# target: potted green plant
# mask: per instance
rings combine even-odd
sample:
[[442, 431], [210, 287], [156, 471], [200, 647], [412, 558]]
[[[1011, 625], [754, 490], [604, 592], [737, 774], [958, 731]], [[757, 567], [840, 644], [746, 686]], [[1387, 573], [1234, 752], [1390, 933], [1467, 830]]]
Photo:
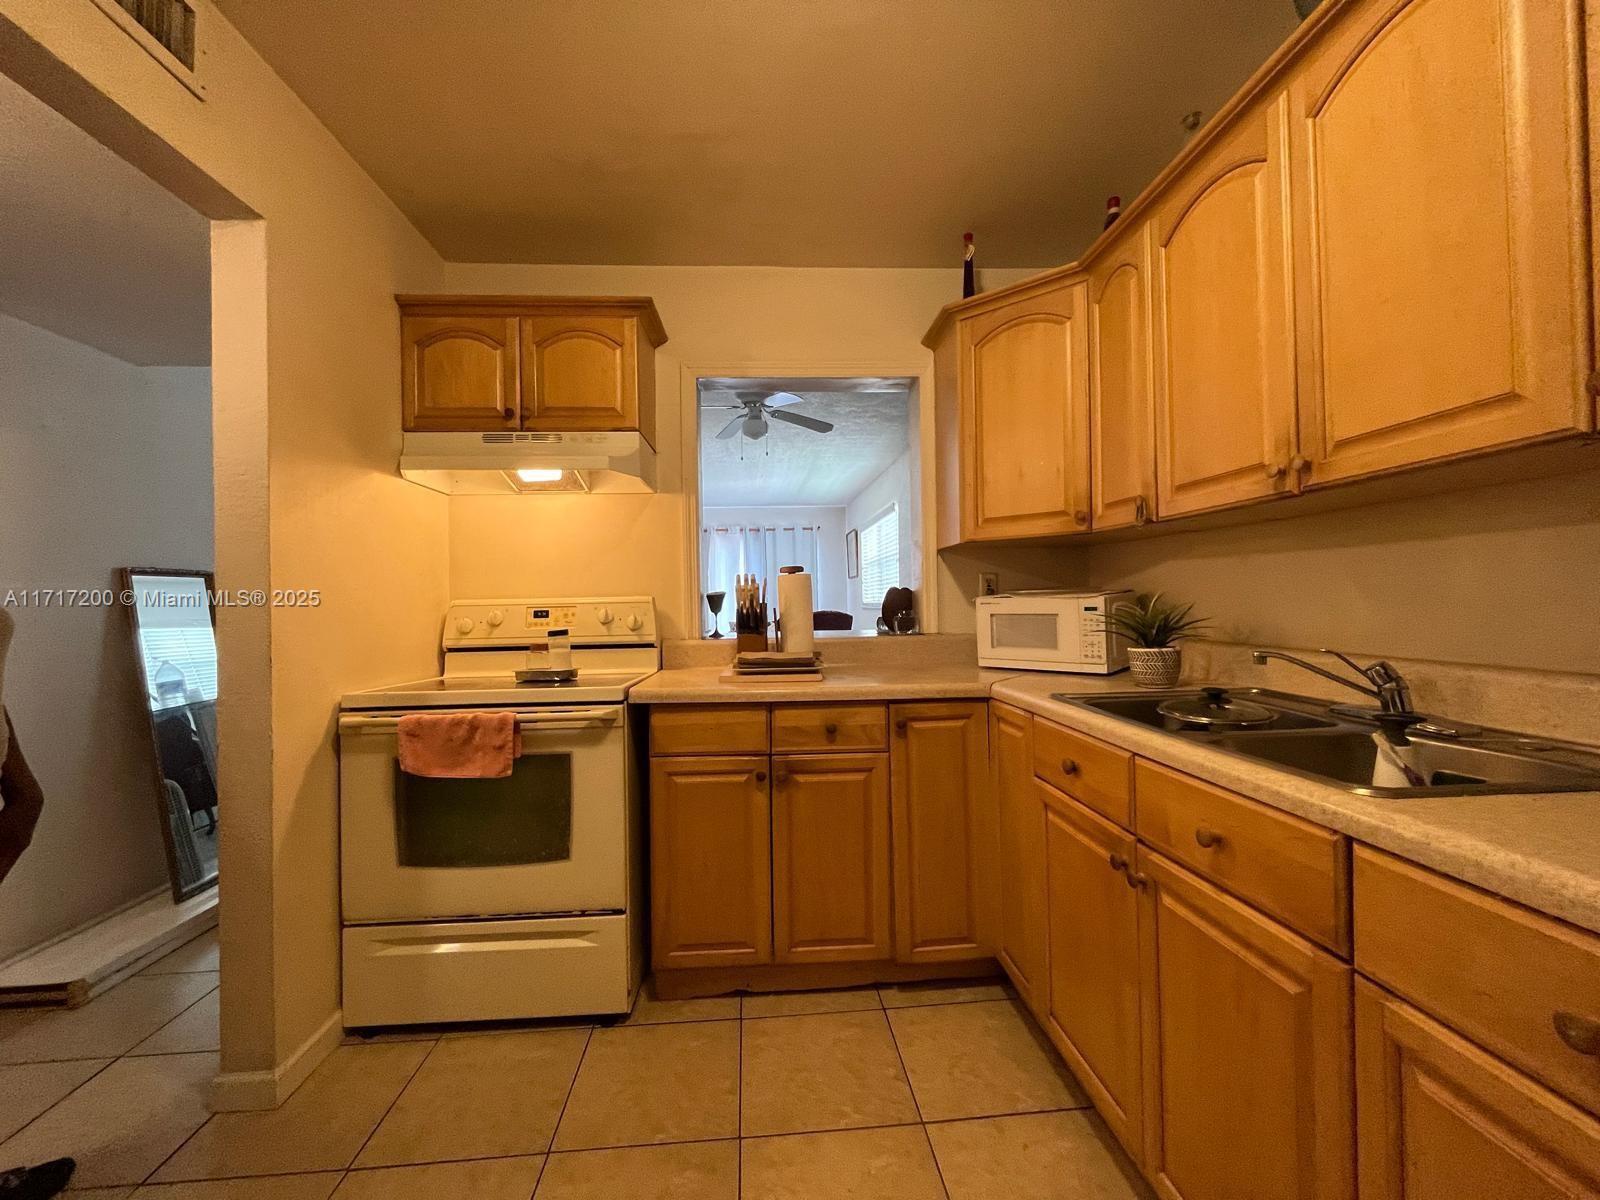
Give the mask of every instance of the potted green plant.
[[1192, 604], [1180, 605], [1164, 601], [1159, 593], [1138, 595], [1134, 601], [1116, 604], [1109, 615], [1108, 622], [1113, 632], [1127, 640], [1129, 665], [1135, 684], [1148, 688], [1170, 688], [1177, 685], [1181, 668], [1181, 649], [1178, 644], [1182, 639], [1199, 637], [1208, 623], [1206, 619], [1192, 616]]

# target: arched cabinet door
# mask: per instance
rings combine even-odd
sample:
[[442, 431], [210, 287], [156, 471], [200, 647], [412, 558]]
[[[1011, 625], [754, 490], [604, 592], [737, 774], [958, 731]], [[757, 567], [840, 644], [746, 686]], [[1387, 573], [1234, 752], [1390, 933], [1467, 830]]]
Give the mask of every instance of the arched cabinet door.
[[1092, 354], [1090, 388], [1092, 467], [1092, 524], [1096, 530], [1143, 524], [1156, 518], [1154, 455], [1152, 443], [1153, 385], [1150, 308], [1150, 227], [1147, 222], [1111, 246], [1095, 261], [1089, 280], [1089, 314]]
[[1365, 0], [1336, 25], [1296, 74], [1291, 87], [1300, 304], [1301, 438], [1309, 484], [1332, 482], [1590, 427], [1588, 271], [1582, 198], [1583, 130], [1580, 0]]
[[557, 431], [638, 429], [639, 423], [637, 320], [630, 316], [566, 314], [523, 318], [521, 325], [525, 395], [521, 426], [529, 430]]
[[436, 316], [406, 316], [402, 318], [402, 377], [403, 427], [409, 431], [473, 431], [518, 428], [519, 367], [516, 320], [504, 317]]
[[1090, 527], [1088, 404], [1089, 358], [1085, 284], [1073, 282], [1025, 297], [962, 319], [960, 329], [962, 455], [961, 460], [962, 528], [965, 541], [1082, 532]]
[[1166, 517], [1241, 504], [1295, 491], [1295, 394], [1285, 141], [1286, 99], [1280, 95], [1246, 111], [1223, 139], [1196, 160], [1174, 184], [1155, 215], [1156, 439], [1160, 516]]

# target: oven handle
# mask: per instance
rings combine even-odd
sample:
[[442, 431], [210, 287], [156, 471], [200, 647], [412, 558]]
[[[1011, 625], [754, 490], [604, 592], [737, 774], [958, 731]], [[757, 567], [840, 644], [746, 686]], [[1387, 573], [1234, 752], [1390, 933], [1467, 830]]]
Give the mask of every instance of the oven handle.
[[[620, 710], [616, 708], [589, 708], [517, 713], [519, 730], [526, 731], [589, 729], [613, 726], [620, 721]], [[340, 717], [340, 731], [382, 733], [392, 733], [398, 731], [400, 716], [350, 716]]]

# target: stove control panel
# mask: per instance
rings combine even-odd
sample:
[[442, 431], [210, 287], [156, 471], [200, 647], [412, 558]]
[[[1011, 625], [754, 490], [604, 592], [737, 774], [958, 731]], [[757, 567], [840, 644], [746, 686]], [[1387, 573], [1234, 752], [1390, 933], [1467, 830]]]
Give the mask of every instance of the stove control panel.
[[444, 624], [443, 646], [446, 650], [471, 646], [518, 647], [542, 640], [553, 630], [566, 630], [575, 645], [655, 644], [658, 638], [653, 597], [629, 597], [538, 599], [456, 602], [451, 605]]

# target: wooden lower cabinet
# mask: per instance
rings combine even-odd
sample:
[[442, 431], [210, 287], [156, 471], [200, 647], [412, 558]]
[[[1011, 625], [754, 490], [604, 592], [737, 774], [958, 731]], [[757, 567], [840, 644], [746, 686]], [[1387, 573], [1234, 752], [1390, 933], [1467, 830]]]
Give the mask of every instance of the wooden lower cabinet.
[[1048, 1033], [1114, 1133], [1137, 1161], [1142, 1155], [1142, 1102], [1140, 1004], [1139, 896], [1127, 877], [1135, 854], [1134, 837], [1043, 782], [1035, 783], [1044, 810], [1049, 938], [1049, 1000], [1045, 1024]]
[[713, 967], [770, 963], [773, 957], [768, 759], [763, 755], [652, 760], [650, 807], [651, 845], [652, 955], [656, 968]]
[[1356, 981], [1356, 1046], [1361, 1200], [1454, 1200], [1471, 1196], [1500, 1200], [1568, 1200], [1600, 1197], [1600, 1122], [1364, 978]]
[[817, 754], [773, 757], [772, 828], [774, 959], [780, 963], [874, 961], [892, 958], [891, 867], [888, 754]]
[[998, 884], [1000, 891], [1000, 914], [996, 955], [1027, 1007], [1043, 1021], [1050, 999], [1047, 972], [1048, 950], [1044, 805], [1033, 774], [1032, 718], [1023, 711], [998, 703], [990, 705], [991, 778], [998, 829]]
[[997, 848], [989, 795], [987, 703], [958, 701], [891, 705], [891, 784], [894, 854], [896, 958], [904, 963], [957, 961], [991, 956], [996, 915], [994, 869]]
[[1351, 967], [1281, 925], [1141, 846], [1133, 878], [1143, 895], [1141, 925], [1145, 1134], [1145, 1171], [1160, 1195], [1171, 1200], [1347, 1200], [1354, 1194]]

